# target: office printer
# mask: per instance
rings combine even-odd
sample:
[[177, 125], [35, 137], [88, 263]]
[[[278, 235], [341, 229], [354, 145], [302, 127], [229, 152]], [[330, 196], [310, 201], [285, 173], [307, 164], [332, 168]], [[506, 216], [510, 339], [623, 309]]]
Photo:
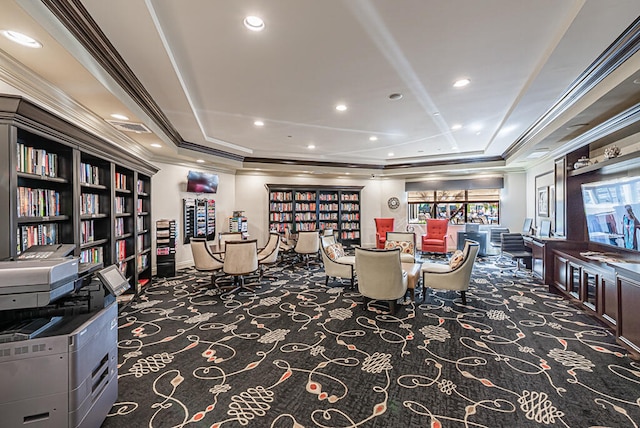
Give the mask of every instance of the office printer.
[[104, 276], [117, 292], [122, 292], [128, 285], [125, 278], [112, 272], [115, 266], [97, 273], [97, 278], [92, 278], [92, 273], [100, 270], [103, 264], [80, 264], [78, 257], [61, 257], [69, 249], [62, 246], [40, 246], [26, 251], [14, 260], [0, 261], [0, 379], [4, 379], [0, 392], [0, 413], [3, 417], [1, 425], [9, 427], [28, 426], [32, 428], [93, 428], [101, 425], [117, 397], [117, 304], [112, 290], [103, 283]]
[[75, 283], [78, 278], [78, 269], [79, 263], [77, 258], [35, 258], [33, 259], [22, 259], [10, 261], [0, 261], [0, 310], [6, 310], [41, 307], [46, 305], [73, 291], [75, 287]]

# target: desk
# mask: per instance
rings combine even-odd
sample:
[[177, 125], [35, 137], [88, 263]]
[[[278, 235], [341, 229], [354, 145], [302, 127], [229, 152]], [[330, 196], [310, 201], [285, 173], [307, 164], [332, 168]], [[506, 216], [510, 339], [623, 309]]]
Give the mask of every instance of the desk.
[[465, 240], [467, 239], [475, 241], [479, 243], [479, 247], [478, 256], [486, 256], [486, 246], [488, 239], [489, 232], [487, 231], [469, 232], [459, 231], [457, 235], [457, 249], [461, 250], [464, 248]]

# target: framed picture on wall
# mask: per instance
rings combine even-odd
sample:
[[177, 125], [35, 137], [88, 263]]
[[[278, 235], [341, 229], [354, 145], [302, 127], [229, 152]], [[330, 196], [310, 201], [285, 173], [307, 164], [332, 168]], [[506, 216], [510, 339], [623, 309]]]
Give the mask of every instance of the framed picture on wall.
[[549, 187], [547, 186], [537, 188], [537, 212], [538, 216], [545, 217], [549, 216]]

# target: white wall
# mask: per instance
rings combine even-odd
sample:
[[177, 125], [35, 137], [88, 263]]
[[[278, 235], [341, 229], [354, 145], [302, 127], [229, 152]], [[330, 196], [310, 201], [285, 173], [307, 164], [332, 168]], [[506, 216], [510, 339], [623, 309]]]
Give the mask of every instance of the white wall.
[[207, 195], [207, 199], [214, 199], [216, 203], [216, 232], [228, 230], [227, 218], [231, 215], [235, 201], [236, 188], [234, 175], [215, 171], [210, 171], [202, 167], [188, 167], [159, 163], [155, 164], [161, 170], [153, 176], [151, 181], [152, 191], [152, 205], [153, 239], [152, 252], [153, 266], [156, 267], [155, 256], [155, 221], [159, 219], [171, 219], [176, 220], [178, 235], [176, 246], [176, 264], [178, 268], [192, 266], [193, 260], [189, 244], [183, 244], [184, 233], [183, 228], [183, 211], [182, 199], [195, 199], [195, 194], [186, 192], [186, 182], [188, 171], [193, 170], [205, 171], [218, 174], [219, 182], [217, 194]]
[[[526, 217], [534, 218], [534, 227], [537, 228], [540, 223], [541, 218], [537, 213], [537, 188], [539, 187], [554, 186], [554, 164], [553, 160], [548, 160], [526, 171], [526, 184], [529, 194], [527, 201], [527, 208]], [[553, 208], [554, 201], [549, 200], [549, 208], [551, 215], [553, 212], [554, 206]], [[552, 217], [552, 231], [554, 221]]]
[[[212, 171], [219, 175], [218, 194], [211, 195], [216, 202], [217, 232], [228, 231], [228, 219], [233, 211], [242, 210], [248, 219], [248, 233], [252, 239], [258, 239], [258, 246], [264, 246], [268, 238], [268, 191], [265, 184], [298, 185], [364, 186], [361, 192], [361, 241], [363, 246], [375, 246], [375, 228], [374, 217], [394, 217], [396, 230], [405, 230], [407, 223], [407, 203], [404, 179], [331, 179], [309, 176], [289, 177], [261, 174], [244, 174], [235, 176], [231, 174]], [[203, 170], [204, 168], [179, 166], [158, 163], [160, 170], [152, 179], [152, 220], [167, 218], [177, 220], [179, 235], [176, 251], [177, 268], [192, 266], [192, 256], [189, 245], [182, 244], [183, 233], [182, 198], [194, 198], [194, 194], [185, 192], [187, 172], [191, 169]], [[523, 220], [528, 214], [528, 206], [534, 207], [534, 202], [528, 203], [527, 194], [534, 194], [526, 179], [528, 175], [524, 173], [506, 173], [505, 178], [505, 185], [501, 192], [501, 224], [516, 232], [521, 229]], [[393, 210], [388, 207], [387, 202], [390, 197], [398, 197], [401, 201], [400, 208]], [[420, 238], [424, 231], [424, 225], [412, 225], [416, 234], [419, 246]], [[456, 228], [452, 226], [450, 236], [450, 249], [455, 249]], [[155, 241], [153, 251], [155, 258]]]

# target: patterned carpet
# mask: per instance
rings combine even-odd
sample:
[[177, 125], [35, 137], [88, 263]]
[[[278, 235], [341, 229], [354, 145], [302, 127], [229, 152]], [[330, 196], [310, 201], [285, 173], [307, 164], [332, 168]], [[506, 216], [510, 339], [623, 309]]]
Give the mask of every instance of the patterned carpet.
[[274, 271], [278, 278], [254, 293], [222, 296], [210, 289], [207, 277], [193, 270], [180, 271], [178, 278], [156, 279], [146, 292], [121, 311], [119, 319], [119, 397], [103, 427], [390, 427], [637, 427], [640, 420], [640, 364], [630, 359], [605, 328], [528, 276], [515, 278], [510, 272], [503, 274], [488, 261], [479, 260], [475, 268], [465, 307], [457, 293], [428, 290], [425, 302], [405, 303], [393, 317], [376, 308], [365, 312], [359, 294], [335, 282], [326, 287], [322, 268]]

